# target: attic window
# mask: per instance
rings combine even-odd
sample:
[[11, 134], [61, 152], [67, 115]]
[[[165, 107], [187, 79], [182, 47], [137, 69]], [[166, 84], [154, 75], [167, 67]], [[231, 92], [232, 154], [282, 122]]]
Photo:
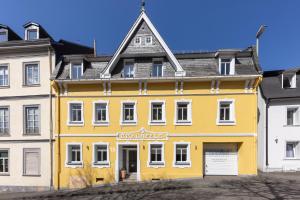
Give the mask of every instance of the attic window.
[[27, 32], [27, 40], [34, 40], [38, 39], [38, 33], [37, 29], [28, 29]]
[[135, 42], [133, 42], [137, 45], [140, 45], [141, 43], [141, 37], [136, 37], [135, 40]]
[[152, 36], [146, 36], [145, 41], [146, 46], [147, 45], [151, 45], [152, 43]]
[[8, 41], [7, 32], [3, 30], [4, 31], [0, 31], [0, 42]]
[[70, 69], [71, 74], [70, 75], [71, 79], [80, 79], [83, 73], [83, 68], [82, 64], [78, 63], [78, 64], [73, 63], [75, 64], [71, 64], [71, 71]]
[[220, 75], [234, 75], [235, 71], [235, 59], [233, 58], [220, 58], [219, 61], [219, 71]]
[[287, 74], [282, 74], [282, 87], [285, 88], [296, 88], [296, 74], [294, 73], [289, 73]]

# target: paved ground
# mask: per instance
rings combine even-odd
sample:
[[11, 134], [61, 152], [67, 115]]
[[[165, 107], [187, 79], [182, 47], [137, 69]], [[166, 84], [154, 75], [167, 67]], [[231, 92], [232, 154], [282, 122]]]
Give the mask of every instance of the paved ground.
[[214, 199], [228, 199], [232, 200], [239, 199], [294, 199], [300, 199], [300, 173], [278, 173], [260, 174], [259, 176], [243, 177], [207, 177], [202, 180], [168, 181], [142, 183], [120, 184], [112, 186], [106, 186], [70, 191], [49, 192], [27, 193], [4, 193], [0, 195], [0, 199], [57, 199], [76, 200], [80, 199], [87, 200], [100, 200], [113, 199], [118, 200], [159, 199], [182, 199], [186, 200], [191, 199], [203, 199], [207, 200]]

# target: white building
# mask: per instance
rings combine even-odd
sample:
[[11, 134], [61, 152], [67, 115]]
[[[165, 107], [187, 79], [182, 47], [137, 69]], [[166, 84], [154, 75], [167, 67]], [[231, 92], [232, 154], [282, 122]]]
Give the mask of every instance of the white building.
[[52, 187], [53, 167], [53, 149], [53, 112], [54, 102], [50, 85], [50, 75], [55, 67], [57, 58], [60, 54], [64, 54], [71, 48], [77, 49], [81, 53], [92, 53], [93, 49], [64, 41], [55, 42], [47, 32], [38, 24], [31, 22], [24, 25], [25, 31], [25, 40], [20, 37], [12, 30], [8, 26], [0, 25], [0, 131], [0, 190], [25, 190], [23, 191], [48, 189]]
[[268, 172], [275, 171], [296, 171], [300, 170], [300, 79], [300, 67], [288, 70], [282, 70], [265, 72], [263, 80], [261, 85], [258, 103], [259, 104], [258, 141], [258, 166], [259, 170]]

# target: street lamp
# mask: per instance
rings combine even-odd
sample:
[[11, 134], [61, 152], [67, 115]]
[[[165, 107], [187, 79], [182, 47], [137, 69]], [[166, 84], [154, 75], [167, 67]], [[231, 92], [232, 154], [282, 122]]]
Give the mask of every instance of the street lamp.
[[257, 57], [259, 54], [259, 39], [264, 32], [267, 26], [265, 25], [261, 25], [256, 35], [256, 45]]

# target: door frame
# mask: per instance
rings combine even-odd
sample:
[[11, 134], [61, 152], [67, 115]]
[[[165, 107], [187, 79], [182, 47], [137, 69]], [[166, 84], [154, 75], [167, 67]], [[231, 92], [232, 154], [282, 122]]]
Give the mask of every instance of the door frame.
[[120, 150], [121, 148], [119, 147], [126, 146], [132, 146], [136, 147], [137, 157], [137, 181], [140, 181], [140, 159], [139, 154], [140, 156], [140, 151], [139, 142], [117, 142], [116, 147], [116, 153], [115, 170], [115, 182], [119, 182], [119, 178], [120, 168], [119, 163], [120, 165], [120, 154], [119, 156]]

